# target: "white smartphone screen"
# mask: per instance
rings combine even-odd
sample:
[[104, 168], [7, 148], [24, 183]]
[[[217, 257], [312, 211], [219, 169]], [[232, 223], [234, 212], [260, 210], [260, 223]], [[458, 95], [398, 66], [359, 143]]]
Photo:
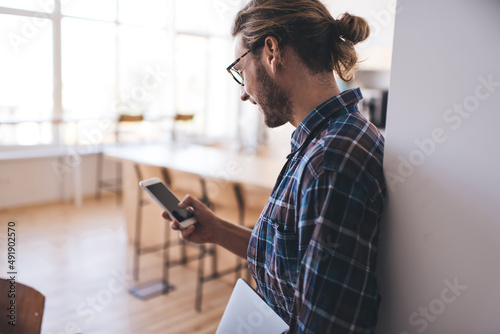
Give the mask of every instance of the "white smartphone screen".
[[156, 183], [151, 185], [147, 185], [146, 188], [170, 211], [177, 221], [181, 222], [194, 216], [194, 212], [178, 207], [179, 201], [175, 195], [165, 187], [164, 183]]

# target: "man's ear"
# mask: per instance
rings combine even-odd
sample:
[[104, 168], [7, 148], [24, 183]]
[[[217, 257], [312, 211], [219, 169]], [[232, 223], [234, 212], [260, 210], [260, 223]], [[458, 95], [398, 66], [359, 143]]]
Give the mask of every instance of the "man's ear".
[[282, 54], [281, 49], [279, 46], [278, 40], [272, 36], [267, 36], [264, 43], [263, 54], [265, 58], [265, 62], [270, 68], [273, 73], [277, 73], [278, 66], [282, 64]]

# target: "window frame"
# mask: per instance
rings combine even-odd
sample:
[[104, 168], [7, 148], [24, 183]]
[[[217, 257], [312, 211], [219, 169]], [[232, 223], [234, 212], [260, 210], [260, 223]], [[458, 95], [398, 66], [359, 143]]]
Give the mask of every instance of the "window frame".
[[[65, 116], [63, 104], [62, 76], [62, 22], [64, 18], [77, 18], [83, 20], [112, 23], [114, 24], [117, 32], [115, 39], [116, 47], [115, 57], [116, 75], [115, 91], [118, 96], [120, 89], [119, 36], [118, 31], [120, 26], [142, 26], [137, 24], [124, 23], [120, 21], [119, 0], [115, 0], [116, 10], [115, 20], [101, 20], [62, 14], [61, 1], [54, 0], [53, 11], [49, 12], [42, 8], [38, 11], [6, 7], [0, 6], [0, 14], [6, 14], [31, 19], [36, 17], [48, 19], [52, 22], [52, 38], [53, 94], [52, 98], [53, 102], [52, 113], [50, 119], [35, 119], [27, 121], [21, 119], [3, 122], [5, 124], [20, 124], [30, 122], [40, 124], [48, 122], [52, 123], [52, 142], [48, 144], [22, 145], [0, 145], [0, 152], [8, 152], [17, 151], [26, 152], [47, 149], [51, 150], [65, 147], [63, 135], [63, 125], [78, 122], [79, 117], [75, 119], [69, 119]], [[176, 25], [176, 1], [169, 1], [170, 12], [165, 15], [165, 25], [161, 27], [157, 26], [147, 26], [152, 28], [165, 30], [170, 38], [164, 43], [173, 43], [169, 47], [175, 48], [175, 41], [179, 35], [187, 35], [205, 38], [208, 46], [212, 37], [224, 38], [231, 42], [232, 39], [228, 31], [227, 35], [211, 33], [209, 28], [199, 33], [188, 31], [177, 30]], [[198, 127], [200, 128], [198, 135], [203, 137], [207, 135], [207, 117], [210, 117], [210, 96], [205, 92], [205, 102], [200, 112], [201, 123]], [[169, 108], [175, 112], [176, 106], [175, 90], [176, 85], [175, 68], [175, 49], [169, 61], [173, 72], [171, 87], [173, 99]], [[228, 106], [234, 105], [238, 98], [238, 94], [231, 94], [234, 90], [228, 89]], [[205, 66], [208, 70], [210, 64], [210, 58], [199, 59], [206, 62]], [[210, 78], [207, 74], [205, 78], [205, 87], [210, 86]], [[226, 136], [231, 136], [234, 132], [230, 129], [225, 129]], [[93, 117], [92, 120], [99, 121], [107, 117]], [[165, 115], [163, 119], [167, 119], [173, 115]], [[82, 115], [82, 120], [89, 120]], [[206, 53], [210, 52], [209, 47], [207, 47]]]

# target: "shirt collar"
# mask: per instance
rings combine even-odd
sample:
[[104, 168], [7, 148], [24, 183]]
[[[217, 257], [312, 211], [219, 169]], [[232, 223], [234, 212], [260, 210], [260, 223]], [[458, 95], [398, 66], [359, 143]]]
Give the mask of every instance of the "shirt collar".
[[346, 107], [350, 106], [354, 107], [363, 97], [359, 88], [353, 88], [345, 91], [340, 94], [333, 97], [324, 102], [312, 110], [303, 120], [292, 134], [291, 141], [291, 151], [292, 153], [298, 150], [302, 145], [308, 136], [327, 118], [333, 118], [337, 112], [340, 116], [342, 110], [346, 113], [352, 112], [353, 108], [347, 109]]

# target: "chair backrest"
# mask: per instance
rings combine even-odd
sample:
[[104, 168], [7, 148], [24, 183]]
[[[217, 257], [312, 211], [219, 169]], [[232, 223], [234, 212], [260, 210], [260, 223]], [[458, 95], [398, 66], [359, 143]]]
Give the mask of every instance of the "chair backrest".
[[192, 114], [175, 114], [174, 119], [175, 122], [182, 121], [192, 121], [194, 117], [194, 115]]
[[135, 123], [139, 123], [145, 120], [142, 114], [138, 115], [127, 115], [123, 114], [118, 117], [116, 122], [115, 135], [115, 139], [116, 143], [122, 142], [121, 135], [128, 133], [129, 136], [137, 136], [137, 129], [132, 126]]
[[[0, 278], [0, 333], [5, 334], [40, 334], [44, 308], [45, 297], [38, 291], [33, 288], [20, 283], [11, 281], [7, 279]], [[15, 321], [15, 327], [9, 324], [10, 321]]]
[[203, 182], [201, 177], [197, 175], [177, 170], [169, 169], [168, 171], [170, 178], [171, 186], [170, 184], [171, 189], [181, 201], [187, 194], [188, 194], [200, 200], [204, 200], [204, 195]]
[[170, 187], [170, 177], [168, 172], [166, 168], [161, 167], [142, 164], [137, 164], [135, 165], [137, 180], [138, 178], [137, 182], [154, 177], [157, 177], [161, 179], [166, 185]]
[[118, 121], [119, 122], [139, 122], [144, 120], [144, 119], [143, 115], [127, 115], [123, 114], [119, 116]]
[[245, 204], [245, 212], [244, 225], [248, 227], [253, 227], [256, 223], [269, 198], [271, 192], [269, 189], [265, 189], [248, 185], [242, 185], [241, 188], [242, 197]]
[[190, 136], [190, 132], [192, 131], [192, 122], [194, 118], [194, 114], [180, 114], [178, 113], [173, 116], [172, 120], [171, 137], [174, 142], [180, 140], [181, 142], [185, 139]]
[[219, 205], [227, 204], [228, 205], [234, 205], [236, 202], [236, 197], [235, 199], [233, 188], [235, 184], [234, 182], [228, 179], [220, 178], [214, 178], [207, 177], [205, 180], [206, 192], [212, 203]]

